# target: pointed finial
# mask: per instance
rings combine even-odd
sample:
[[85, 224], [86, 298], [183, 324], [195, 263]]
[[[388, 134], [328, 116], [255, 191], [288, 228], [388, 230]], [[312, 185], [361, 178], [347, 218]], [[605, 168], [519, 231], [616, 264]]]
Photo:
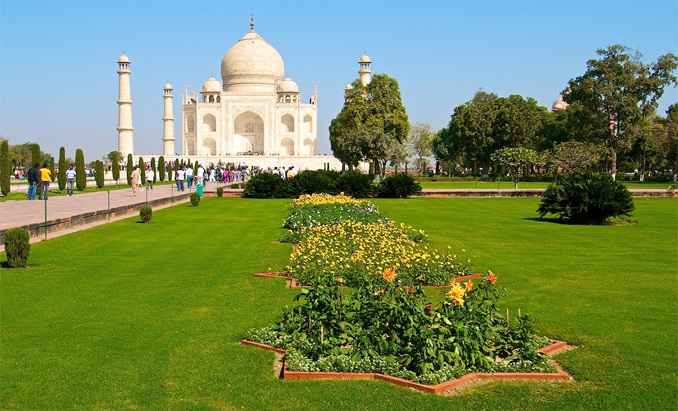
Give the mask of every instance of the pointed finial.
[[250, 14], [249, 19], [249, 30], [250, 32], [254, 31], [255, 27], [254, 22], [254, 18], [252, 14]]

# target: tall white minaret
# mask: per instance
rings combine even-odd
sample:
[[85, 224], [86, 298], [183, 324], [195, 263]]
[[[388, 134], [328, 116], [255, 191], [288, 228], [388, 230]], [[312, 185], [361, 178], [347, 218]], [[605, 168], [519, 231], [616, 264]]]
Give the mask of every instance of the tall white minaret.
[[163, 152], [164, 156], [174, 156], [175, 154], [174, 119], [173, 108], [173, 88], [170, 83], [166, 83], [163, 90], [164, 107], [163, 124]]
[[359, 64], [359, 78], [363, 86], [367, 86], [371, 81], [372, 77], [371, 64], [371, 60], [369, 56], [365, 53], [363, 53], [358, 62]]
[[119, 89], [119, 96], [117, 101], [118, 107], [118, 151], [121, 152], [124, 158], [129, 154], [134, 154], [133, 145], [133, 135], [134, 131], [132, 123], [132, 104], [130, 78], [131, 72], [129, 66], [131, 61], [123, 52], [119, 58], [118, 63]]

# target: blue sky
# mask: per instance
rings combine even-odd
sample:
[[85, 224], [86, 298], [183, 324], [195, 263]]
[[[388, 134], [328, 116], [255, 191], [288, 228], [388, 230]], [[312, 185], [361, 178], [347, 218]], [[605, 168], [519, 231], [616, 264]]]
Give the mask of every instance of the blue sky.
[[[0, 134], [15, 143], [33, 140], [54, 154], [64, 144], [71, 156], [76, 147], [82, 147], [90, 160], [116, 148], [116, 58], [123, 49], [132, 59], [135, 139], [135, 152], [161, 153], [162, 85], [169, 80], [179, 92], [189, 85], [196, 90], [211, 73], [218, 77], [221, 57], [247, 30], [247, 16], [254, 13], [257, 31], [276, 47], [285, 60], [287, 74], [297, 81], [307, 99], [315, 81], [319, 88], [319, 146], [321, 152], [330, 152], [327, 126], [343, 105], [343, 86], [357, 77], [357, 57], [365, 50], [372, 58], [374, 71], [390, 74], [399, 80], [402, 94], [411, 121], [429, 123], [436, 129], [446, 124], [453, 109], [481, 89], [503, 95], [515, 93], [536, 98], [541, 104], [549, 106], [570, 79], [582, 73], [587, 59], [593, 57], [596, 49], [618, 42], [642, 52], [647, 62], [666, 52], [678, 53], [678, 3], [674, 1], [486, 1], [464, 2], [442, 1], [249, 1], [52, 1], [0, 0]], [[677, 89], [666, 91], [659, 111], [678, 100]]]

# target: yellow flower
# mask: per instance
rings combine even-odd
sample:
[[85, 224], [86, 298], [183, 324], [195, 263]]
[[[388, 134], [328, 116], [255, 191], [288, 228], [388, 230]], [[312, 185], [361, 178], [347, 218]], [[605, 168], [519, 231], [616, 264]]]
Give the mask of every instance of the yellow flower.
[[452, 300], [453, 304], [462, 306], [465, 303], [463, 298], [466, 292], [465, 288], [461, 287], [458, 283], [454, 282], [447, 294], [448, 298]]

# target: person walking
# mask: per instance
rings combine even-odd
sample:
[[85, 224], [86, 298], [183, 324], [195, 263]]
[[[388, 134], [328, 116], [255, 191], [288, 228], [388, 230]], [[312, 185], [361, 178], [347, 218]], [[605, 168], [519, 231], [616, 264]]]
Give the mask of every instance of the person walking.
[[149, 167], [146, 172], [146, 189], [149, 190], [153, 190], [153, 187], [154, 173], [153, 169]]
[[177, 191], [178, 191], [184, 192], [184, 188], [185, 170], [183, 166], [177, 170], [176, 177], [176, 181]]
[[26, 175], [29, 186], [28, 188], [27, 195], [28, 200], [35, 200], [39, 182], [39, 167], [37, 163], [34, 163], [28, 171]]
[[193, 171], [192, 167], [188, 166], [185, 171], [186, 178], [187, 184], [189, 191], [192, 187], [193, 181]]
[[41, 186], [41, 193], [40, 200], [47, 200], [48, 196], [49, 187], [51, 182], [51, 173], [48, 167], [48, 162], [44, 162], [43, 167], [39, 170]]
[[66, 177], [66, 184], [67, 194], [68, 196], [72, 196], [75, 183], [76, 175], [77, 174], [72, 164], [69, 168], [65, 173]]
[[132, 183], [132, 193], [136, 198], [136, 195], [137, 191], [141, 184], [141, 178], [140, 171], [138, 166], [135, 166], [133, 170], [131, 175]]

